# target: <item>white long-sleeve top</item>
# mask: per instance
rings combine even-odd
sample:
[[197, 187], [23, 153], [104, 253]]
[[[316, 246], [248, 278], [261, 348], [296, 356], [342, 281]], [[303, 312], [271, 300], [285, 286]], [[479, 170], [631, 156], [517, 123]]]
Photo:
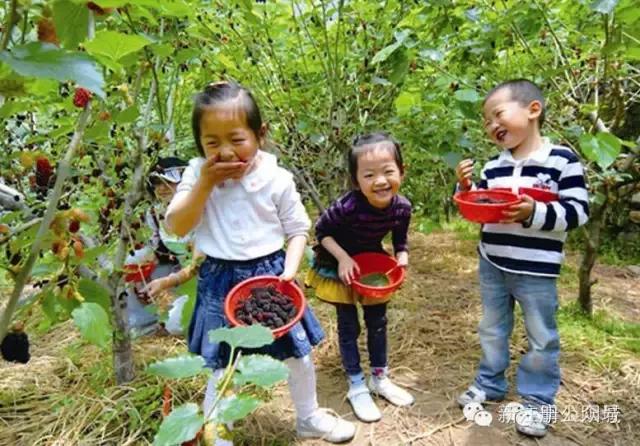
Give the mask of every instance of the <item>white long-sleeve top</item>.
[[[254, 169], [239, 180], [228, 180], [213, 188], [207, 200], [201, 220], [194, 230], [195, 248], [212, 257], [227, 260], [250, 260], [270, 254], [282, 248], [286, 240], [299, 235], [307, 236], [311, 223], [298, 193], [291, 173], [278, 165], [274, 155], [259, 150], [258, 155], [258, 164]], [[191, 160], [183, 175], [172, 202], [179, 200], [191, 191], [199, 177], [204, 158], [200, 157]]]

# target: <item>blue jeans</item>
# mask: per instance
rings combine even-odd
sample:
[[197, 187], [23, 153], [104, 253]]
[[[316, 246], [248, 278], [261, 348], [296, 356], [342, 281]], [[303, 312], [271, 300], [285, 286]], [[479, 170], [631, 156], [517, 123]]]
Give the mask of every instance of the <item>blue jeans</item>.
[[524, 317], [524, 322], [530, 350], [521, 358], [516, 377], [517, 392], [523, 399], [536, 404], [553, 404], [560, 382], [559, 354], [560, 350], [559, 339], [555, 317], [558, 306], [558, 302], [555, 278], [533, 276], [506, 272], [497, 268], [480, 255], [479, 272], [483, 312], [482, 320], [479, 325], [479, 336], [483, 354], [475, 381], [476, 386], [486, 392], [488, 399], [501, 400], [507, 392], [508, 387], [504, 373], [509, 364], [509, 339], [512, 332], [514, 317], [513, 313], [515, 300], [520, 304]]
[[[347, 374], [351, 376], [363, 373], [360, 364], [360, 355], [357, 343], [360, 331], [357, 306], [350, 304], [333, 304], [336, 306], [339, 343], [343, 366]], [[387, 332], [386, 303], [378, 305], [362, 305], [367, 333], [367, 344], [371, 368], [383, 368], [387, 366]]]

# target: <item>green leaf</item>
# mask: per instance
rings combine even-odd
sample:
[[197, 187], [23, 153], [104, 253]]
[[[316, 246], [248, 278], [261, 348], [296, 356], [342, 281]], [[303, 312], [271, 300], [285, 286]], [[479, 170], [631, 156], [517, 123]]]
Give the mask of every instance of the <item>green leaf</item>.
[[51, 79], [41, 79], [34, 79], [31, 83], [27, 85], [29, 95], [32, 97], [45, 97], [49, 98], [51, 94], [58, 95], [59, 82]]
[[186, 244], [181, 242], [166, 241], [165, 243], [164, 241], [165, 246], [172, 252], [178, 256], [181, 256], [186, 254], [189, 252], [188, 248]]
[[31, 277], [34, 278], [46, 276], [54, 273], [59, 268], [58, 264], [52, 263], [39, 263], [32, 269], [31, 273]]
[[396, 42], [384, 48], [374, 55], [371, 61], [371, 64], [376, 64], [384, 61], [394, 52], [401, 46], [401, 42]]
[[421, 96], [419, 92], [410, 92], [404, 91], [399, 94], [394, 103], [396, 109], [396, 113], [401, 116], [409, 114], [412, 111], [413, 107], [420, 105], [421, 100]]
[[[25, 109], [25, 105], [19, 102], [6, 102], [0, 109], [0, 118], [6, 118], [16, 113], [21, 112]], [[0, 95], [5, 96], [1, 90], [0, 91]]]
[[266, 388], [272, 386], [278, 382], [286, 379], [288, 375], [289, 371], [288, 367], [282, 362], [275, 359], [269, 356], [261, 355], [250, 355], [242, 357], [238, 362], [237, 371], [240, 373], [235, 376], [236, 383], [240, 385], [250, 383]]
[[191, 320], [195, 305], [197, 290], [197, 279], [198, 278], [194, 277], [187, 282], [179, 286], [176, 290], [176, 295], [180, 296], [183, 295], [189, 296], [183, 306], [181, 315], [180, 324], [185, 333], [187, 329]]
[[480, 95], [474, 90], [470, 89], [463, 89], [455, 91], [454, 96], [456, 99], [462, 102], [469, 102], [473, 103], [478, 102], [482, 99]]
[[610, 133], [601, 132], [596, 135], [586, 134], [581, 135], [579, 139], [580, 146], [586, 158], [595, 163], [603, 170], [609, 167], [615, 160], [619, 154], [622, 146], [619, 139], [614, 135]]
[[395, 52], [389, 59], [391, 67], [391, 72], [389, 76], [389, 80], [396, 84], [402, 83], [409, 70], [409, 58], [406, 50], [404, 49]]
[[444, 59], [444, 55], [441, 50], [435, 49], [424, 49], [419, 52], [420, 57], [434, 62], [440, 62]]
[[27, 44], [12, 47], [10, 51], [0, 52], [0, 60], [6, 63], [19, 74], [30, 77], [55, 79], [62, 82], [70, 80], [104, 98], [105, 94], [102, 88], [104, 84], [103, 77], [95, 62], [84, 53], [67, 51], [59, 48], [54, 45], [33, 42]]
[[447, 166], [453, 169], [457, 166], [457, 164], [464, 158], [461, 154], [457, 152], [452, 152], [450, 151], [441, 156], [444, 162], [445, 162]]
[[209, 331], [209, 340], [212, 342], [226, 342], [232, 347], [258, 348], [272, 343], [274, 339], [271, 330], [261, 325], [246, 326], [230, 328], [225, 327]]
[[104, 30], [97, 33], [95, 38], [85, 43], [85, 47], [90, 54], [98, 56], [98, 55], [107, 57], [113, 61], [117, 61], [128, 54], [133, 53], [152, 43], [148, 38], [136, 35], [129, 35], [113, 31]]
[[117, 8], [125, 6], [129, 4], [133, 4], [137, 6], [159, 7], [159, 2], [156, 0], [98, 0], [93, 3], [95, 3], [102, 8]]
[[133, 105], [117, 113], [114, 119], [118, 124], [122, 124], [134, 122], [138, 118], [139, 114], [138, 108], [134, 105]]
[[89, 10], [84, 3], [75, 3], [69, 0], [56, 0], [53, 5], [53, 17], [57, 36], [63, 46], [70, 49], [76, 49], [79, 43], [86, 39], [88, 32], [88, 24]]
[[617, 4], [619, 0], [595, 0], [590, 6], [591, 9], [597, 12], [604, 14], [609, 14], [613, 11]]
[[102, 348], [106, 348], [108, 346], [112, 336], [112, 328], [107, 314], [101, 306], [95, 303], [85, 302], [72, 311], [72, 316], [75, 323], [85, 340]]
[[186, 355], [170, 358], [152, 364], [147, 367], [147, 372], [153, 375], [169, 378], [185, 378], [195, 376], [203, 372], [205, 364], [204, 359], [200, 356]]
[[188, 5], [184, 2], [179, 0], [164, 0], [156, 4], [161, 7], [160, 8], [162, 15], [166, 16], [175, 17], [180, 17], [191, 16], [193, 13], [193, 8]]
[[89, 141], [106, 142], [109, 138], [110, 123], [100, 121], [95, 123], [91, 127], [86, 130], [84, 135], [85, 139]]
[[167, 57], [174, 53], [174, 47], [168, 44], [163, 44], [157, 43], [159, 44], [152, 44], [151, 49], [155, 55], [162, 57]]
[[239, 420], [244, 418], [253, 411], [260, 405], [261, 401], [249, 395], [242, 394], [238, 396], [234, 395], [220, 401], [219, 410], [216, 417], [218, 422], [224, 423], [228, 423]]
[[637, 46], [630, 46], [626, 48], [625, 54], [629, 60], [640, 60], [640, 45], [635, 45]]
[[203, 426], [204, 422], [204, 416], [199, 411], [198, 405], [194, 403], [187, 403], [173, 410], [163, 421], [154, 439], [154, 446], [179, 445], [194, 438]]
[[40, 297], [41, 307], [45, 315], [50, 322], [53, 323], [57, 322], [58, 316], [56, 310], [56, 298], [51, 289], [48, 289], [44, 295]]
[[84, 298], [86, 302], [98, 303], [106, 312], [110, 311], [110, 295], [109, 290], [104, 287], [100, 284], [90, 279], [82, 278], [79, 282], [78, 291]]
[[[182, 49], [177, 52], [174, 58], [176, 63], [183, 63], [191, 60], [199, 56], [200, 52], [192, 48], [188, 48], [186, 49]], [[220, 57], [219, 53], [216, 57]]]

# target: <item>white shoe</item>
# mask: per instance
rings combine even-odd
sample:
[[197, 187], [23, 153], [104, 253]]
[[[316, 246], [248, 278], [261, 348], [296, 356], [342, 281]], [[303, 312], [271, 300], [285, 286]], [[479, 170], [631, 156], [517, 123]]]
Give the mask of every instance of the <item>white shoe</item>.
[[384, 398], [392, 404], [401, 407], [410, 405], [414, 403], [415, 399], [410, 393], [396, 385], [387, 377], [377, 378], [371, 377], [369, 384], [369, 388], [374, 395], [382, 396]]
[[336, 443], [342, 443], [350, 440], [355, 436], [356, 428], [354, 424], [343, 419], [328, 412], [328, 409], [319, 408], [309, 417], [303, 420], [297, 418], [296, 425], [296, 431], [298, 436], [302, 438], [321, 438], [329, 442]]
[[368, 388], [364, 383], [357, 385], [352, 385], [347, 393], [347, 397], [352, 407], [357, 418], [364, 422], [373, 422], [381, 420], [382, 415], [372, 398]]
[[468, 404], [472, 402], [482, 404], [487, 401], [486, 393], [474, 385], [471, 385], [465, 392], [461, 394], [457, 397], [457, 401], [460, 407], [464, 407]]

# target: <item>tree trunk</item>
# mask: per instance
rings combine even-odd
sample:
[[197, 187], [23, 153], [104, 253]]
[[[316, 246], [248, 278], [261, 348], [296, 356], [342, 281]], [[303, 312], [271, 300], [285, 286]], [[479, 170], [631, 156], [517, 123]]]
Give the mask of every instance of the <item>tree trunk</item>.
[[119, 232], [119, 239], [113, 264], [114, 270], [109, 282], [111, 293], [111, 306], [114, 324], [113, 345], [113, 357], [114, 371], [117, 384], [123, 384], [131, 381], [134, 377], [134, 366], [132, 346], [129, 331], [126, 292], [122, 283], [122, 271], [128, 249], [127, 245], [134, 243], [130, 238], [129, 222], [133, 217], [137, 205], [143, 197], [144, 185], [144, 175], [145, 169], [143, 156], [147, 143], [147, 126], [157, 86], [153, 80], [143, 116], [143, 121], [136, 133], [137, 139], [137, 150], [134, 155], [133, 164], [135, 168], [130, 188], [125, 197], [123, 214]]
[[[579, 291], [578, 302], [581, 310], [588, 315], [592, 315], [593, 306], [591, 293], [591, 289], [595, 282], [591, 278], [591, 273], [597, 257], [601, 239], [601, 231], [605, 220], [606, 210], [608, 202], [606, 197], [604, 203], [592, 207], [590, 219], [585, 228], [585, 248], [579, 271]], [[604, 194], [608, 198], [608, 188], [605, 188]]]
[[132, 346], [129, 331], [127, 313], [126, 291], [121, 291], [117, 298], [112, 298], [112, 312], [114, 324], [113, 342], [112, 344], [114, 372], [117, 384], [123, 384], [131, 381], [134, 377], [134, 366]]

